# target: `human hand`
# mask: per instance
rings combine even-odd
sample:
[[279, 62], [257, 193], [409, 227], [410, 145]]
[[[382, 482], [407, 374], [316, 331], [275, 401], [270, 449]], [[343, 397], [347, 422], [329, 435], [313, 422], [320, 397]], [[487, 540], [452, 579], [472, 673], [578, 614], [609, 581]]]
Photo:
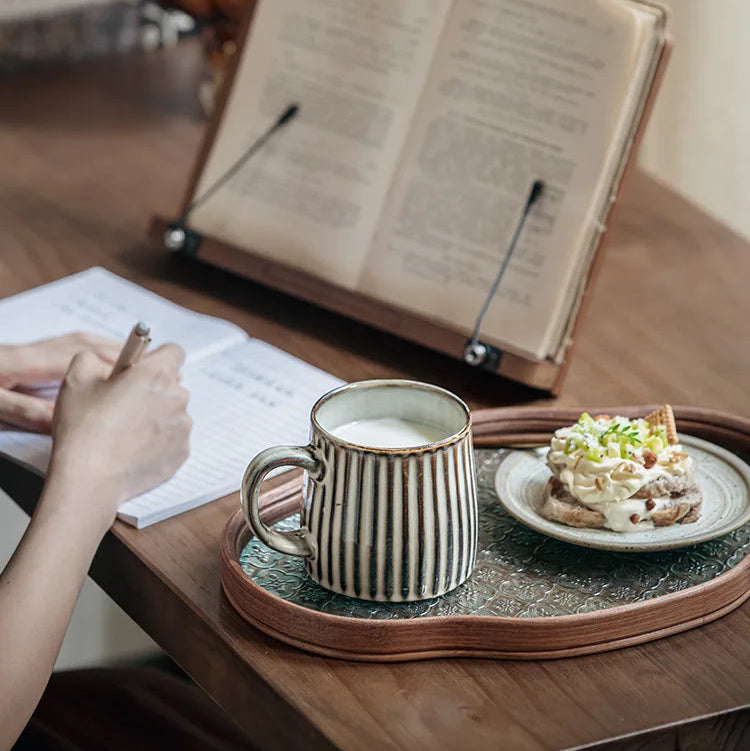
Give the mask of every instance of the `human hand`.
[[49, 434], [52, 426], [54, 402], [18, 390], [61, 380], [75, 355], [85, 350], [90, 350], [105, 363], [113, 364], [117, 359], [122, 343], [98, 336], [81, 333], [72, 333], [66, 335], [19, 345], [0, 345], [0, 421], [19, 427]]
[[[63, 382], [55, 409], [53, 424], [53, 448], [49, 480], [95, 487], [102, 502], [96, 509], [81, 509], [85, 514], [102, 513], [102, 523], [109, 527], [114, 519], [117, 507], [124, 501], [150, 489], [170, 478], [188, 456], [191, 420], [186, 411], [190, 393], [179, 384], [179, 369], [184, 360], [184, 352], [177, 345], [164, 345], [115, 377], [107, 380], [111, 369], [90, 351], [82, 352], [74, 358]], [[76, 498], [75, 494], [61, 494], [67, 498]]]

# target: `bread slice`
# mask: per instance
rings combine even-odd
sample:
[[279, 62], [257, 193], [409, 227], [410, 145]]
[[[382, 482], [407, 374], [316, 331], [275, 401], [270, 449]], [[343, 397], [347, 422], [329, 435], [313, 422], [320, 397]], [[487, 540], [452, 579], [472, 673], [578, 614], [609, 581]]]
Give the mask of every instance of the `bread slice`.
[[[561, 482], [554, 477], [549, 480], [544, 490], [544, 498], [540, 513], [545, 518], [579, 528], [605, 528], [606, 518], [602, 512], [585, 506], [572, 496]], [[655, 527], [666, 527], [676, 523], [685, 524], [697, 521], [702, 500], [702, 496], [698, 486], [694, 484], [684, 490], [673, 495], [666, 504], [661, 500], [658, 509], [648, 512], [646, 503], [652, 498], [646, 494], [638, 494], [637, 499], [644, 502], [642, 518], [650, 518]]]
[[572, 527], [587, 528], [604, 528], [605, 518], [604, 514], [581, 504], [571, 495], [560, 481], [552, 477], [544, 488], [544, 502], [539, 512], [542, 516], [553, 521], [560, 522]]

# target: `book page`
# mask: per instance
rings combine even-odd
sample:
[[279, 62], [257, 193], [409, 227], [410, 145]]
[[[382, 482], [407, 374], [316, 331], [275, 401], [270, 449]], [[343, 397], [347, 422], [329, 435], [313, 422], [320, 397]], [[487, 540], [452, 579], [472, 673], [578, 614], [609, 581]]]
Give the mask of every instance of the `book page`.
[[197, 231], [261, 255], [267, 256], [351, 289], [356, 284], [435, 49], [452, 0], [380, 0], [371, 3], [360, 0], [261, 0], [258, 4], [221, 124], [194, 195], [200, 197], [293, 102], [299, 104], [299, 114], [271, 138], [228, 183], [192, 213], [188, 224]]
[[25, 343], [74, 332], [95, 334], [125, 341], [136, 322], [143, 320], [152, 327], [152, 349], [168, 342], [177, 342], [185, 349], [187, 361], [205, 356], [245, 340], [248, 336], [241, 328], [227, 321], [199, 314], [177, 305], [102, 268], [94, 267], [85, 271], [10, 297], [0, 301], [0, 343], [8, 344]]
[[507, 349], [540, 360], [553, 348], [552, 336], [575, 281], [577, 255], [597, 226], [597, 202], [604, 195], [608, 165], [624, 144], [613, 145], [629, 115], [628, 95], [644, 55], [648, 25], [631, 4], [610, 0], [570, 0], [562, 6], [553, 0], [458, 0], [451, 14], [408, 143], [381, 226], [359, 287], [363, 292], [451, 325], [468, 336], [506, 252], [534, 179], [543, 179], [546, 189], [528, 218], [506, 274], [485, 319], [482, 335]]
[[581, 250], [573, 260], [572, 271], [569, 271], [571, 282], [566, 290], [561, 291], [557, 311], [553, 314], [549, 329], [549, 355], [558, 363], [562, 363], [567, 349], [572, 342], [572, 334], [588, 281], [590, 266], [607, 223], [610, 210], [617, 196], [621, 179], [632, 157], [631, 151], [638, 133], [645, 124], [642, 119], [667, 37], [668, 9], [653, 0], [620, 0], [632, 10], [636, 22], [639, 51], [634, 67], [632, 84], [622, 105], [623, 114], [615, 130], [611, 147], [604, 162], [599, 185], [596, 190], [579, 243]]

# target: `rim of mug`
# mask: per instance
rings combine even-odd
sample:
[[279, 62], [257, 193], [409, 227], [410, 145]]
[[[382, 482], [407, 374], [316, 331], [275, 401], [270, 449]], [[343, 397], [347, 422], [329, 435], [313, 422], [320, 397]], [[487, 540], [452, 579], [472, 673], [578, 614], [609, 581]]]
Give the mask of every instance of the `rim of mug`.
[[[433, 384], [406, 379], [371, 379], [348, 383], [331, 390], [319, 398], [311, 410], [311, 421], [315, 430], [319, 432], [335, 443], [341, 446], [374, 453], [397, 454], [412, 454], [430, 451], [456, 443], [470, 433], [472, 425], [471, 413], [465, 402], [459, 397], [449, 390]], [[464, 424], [461, 429], [447, 437], [436, 442], [423, 444], [417, 446], [393, 448], [369, 446], [344, 440], [322, 426], [316, 417], [321, 405], [347, 391], [363, 390], [384, 386], [392, 386], [436, 393], [449, 398], [460, 406], [465, 416]]]

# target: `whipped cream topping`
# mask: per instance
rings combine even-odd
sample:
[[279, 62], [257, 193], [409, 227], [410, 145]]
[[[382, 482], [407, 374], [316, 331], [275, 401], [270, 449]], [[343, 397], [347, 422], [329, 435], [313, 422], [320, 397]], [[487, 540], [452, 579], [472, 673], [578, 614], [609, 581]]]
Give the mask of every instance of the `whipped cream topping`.
[[574, 498], [584, 505], [603, 513], [606, 527], [618, 531], [628, 531], [653, 525], [649, 517], [672, 501], [669, 497], [646, 499], [635, 499], [631, 497], [647, 484], [660, 478], [672, 478], [686, 475], [693, 469], [692, 459], [682, 451], [682, 446], [668, 444], [665, 430], [660, 426], [651, 426], [644, 420], [632, 420], [619, 416], [612, 418], [603, 417], [594, 419], [585, 413], [577, 424], [557, 430], [553, 436], [547, 460], [557, 476]]

